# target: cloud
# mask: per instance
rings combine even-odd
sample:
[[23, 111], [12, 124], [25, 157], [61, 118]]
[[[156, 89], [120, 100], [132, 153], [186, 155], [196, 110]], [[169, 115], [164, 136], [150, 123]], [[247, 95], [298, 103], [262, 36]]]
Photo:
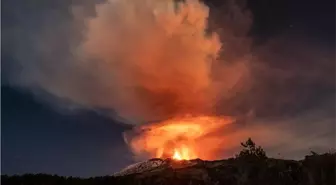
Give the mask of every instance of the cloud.
[[[38, 30], [30, 30], [26, 28], [25, 34], [30, 35], [31, 42], [25, 42], [24, 38], [20, 37], [12, 43], [15, 55], [14, 64], [18, 66], [9, 73], [9, 82], [16, 85], [37, 91], [45, 92], [88, 108], [113, 110], [122, 117], [136, 123], [166, 118], [178, 115], [211, 112], [211, 108], [216, 101], [218, 92], [228, 96], [230, 92], [248, 73], [248, 65], [245, 56], [235, 57], [231, 59], [218, 59], [220, 49], [228, 51], [232, 42], [224, 43], [223, 48], [218, 34], [208, 30], [209, 7], [196, 0], [177, 3], [171, 0], [163, 1], [149, 1], [143, 2], [131, 0], [123, 1], [111, 1], [95, 5], [95, 15], [89, 16], [86, 12], [84, 6], [70, 5], [72, 12], [52, 12], [43, 21]], [[224, 40], [233, 40], [236, 36], [227, 28], [227, 33]], [[22, 42], [22, 48], [15, 48]], [[19, 76], [13, 74], [20, 70]], [[235, 20], [227, 20], [228, 24]], [[61, 15], [67, 14], [66, 19]]]
[[[235, 142], [249, 135], [257, 139], [257, 143], [264, 138], [273, 138], [271, 143], [261, 143], [270, 148], [292, 151], [294, 147], [302, 146], [306, 148], [319, 145], [324, 148], [330, 145], [335, 133], [329, 132], [335, 119], [334, 108], [330, 103], [335, 101], [335, 60], [334, 51], [313, 40], [288, 32], [271, 37], [259, 46], [250, 32], [253, 22], [253, 16], [244, 4], [239, 5], [227, 0], [222, 6], [214, 7], [190, 0], [176, 11], [173, 1], [140, 1], [134, 0], [112, 1], [102, 2], [82, 1], [73, 3], [69, 1], [46, 1], [33, 11], [31, 3], [18, 3], [14, 1], [7, 1], [9, 6], [21, 11], [4, 10], [3, 43], [2, 82], [33, 92], [40, 98], [50, 101], [55, 104], [74, 104], [78, 107], [93, 109], [106, 112], [116, 118], [123, 118], [132, 123], [136, 124], [186, 113], [204, 113], [233, 116], [247, 124], [237, 124], [237, 136], [231, 136]], [[298, 143], [288, 146], [289, 140], [280, 140], [284, 135], [292, 140], [299, 139]], [[310, 144], [303, 143], [306, 140], [314, 140]], [[282, 143], [281, 147], [274, 143]], [[253, 125], [258, 121], [258, 126]]]

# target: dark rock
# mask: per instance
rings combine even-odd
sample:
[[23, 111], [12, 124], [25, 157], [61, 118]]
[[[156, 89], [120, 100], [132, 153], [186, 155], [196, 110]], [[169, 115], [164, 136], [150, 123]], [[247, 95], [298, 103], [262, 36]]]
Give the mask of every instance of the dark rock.
[[154, 159], [133, 165], [112, 176], [89, 178], [90, 179], [70, 178], [40, 174], [33, 175], [13, 176], [10, 177], [3, 175], [1, 179], [1, 184], [15, 185], [13, 184], [27, 185], [31, 184], [38, 185], [42, 185], [46, 184], [51, 185], [70, 185], [74, 184], [87, 185], [223, 185], [316, 185], [335, 185], [335, 166], [336, 154], [328, 154], [318, 155], [314, 155], [308, 156], [302, 161], [285, 160], [265, 158], [266, 159], [254, 158], [233, 159], [213, 161], [205, 161], [198, 159], [186, 161], [177, 161], [169, 159], [164, 160], [160, 159]]

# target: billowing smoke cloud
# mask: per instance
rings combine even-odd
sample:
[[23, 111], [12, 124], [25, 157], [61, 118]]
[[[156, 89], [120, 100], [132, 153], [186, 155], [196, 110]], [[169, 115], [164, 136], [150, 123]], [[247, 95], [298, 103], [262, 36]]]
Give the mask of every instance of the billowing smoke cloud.
[[[92, 17], [87, 17], [82, 7], [74, 7], [73, 12], [75, 20], [60, 28], [69, 31], [69, 26], [74, 34], [83, 34], [82, 38], [78, 36], [70, 40], [70, 46], [64, 51], [58, 51], [58, 36], [52, 35], [53, 31], [45, 31], [38, 39], [36, 48], [42, 59], [34, 61], [26, 66], [22, 78], [15, 78], [20, 85], [39, 88], [47, 92], [85, 107], [100, 109], [114, 110], [121, 117], [136, 124], [161, 119], [188, 114], [211, 113], [214, 106], [218, 99], [218, 95], [230, 97], [231, 91], [248, 74], [248, 70], [245, 57], [231, 59], [227, 62], [219, 58], [221, 49], [225, 50], [231, 46], [222, 46], [219, 36], [208, 29], [209, 8], [197, 0], [190, 0], [183, 2], [177, 2], [173, 0], [158, 1], [154, 0], [139, 1], [135, 0], [128, 0], [116, 1], [112, 0], [96, 5], [96, 15]], [[27, 55], [21, 55], [20, 62], [26, 59], [30, 53], [23, 52]], [[79, 46], [75, 41], [79, 39]], [[230, 38], [235, 37], [228, 34]], [[51, 25], [47, 21], [47, 26]]]
[[236, 85], [240, 79], [249, 72], [242, 60], [238, 63], [219, 61], [220, 49], [227, 49], [222, 45], [218, 35], [208, 30], [209, 8], [198, 0], [190, 0], [183, 2], [177, 2], [173, 0], [166, 0], [162, 1], [152, 0], [145, 1], [126, 0], [122, 1], [109, 1], [96, 7], [97, 16], [88, 20], [84, 41], [79, 52], [82, 61], [88, 62], [91, 70], [95, 65], [93, 72], [105, 89], [101, 90], [105, 96], [93, 93], [93, 100], [85, 98], [80, 100], [81, 103], [102, 107], [112, 108], [122, 117], [138, 122], [155, 120], [188, 114], [210, 113], [217, 100], [217, 94], [221, 91], [223, 95], [230, 95], [229, 91]]
[[213, 102], [215, 88], [211, 76], [211, 68], [216, 59], [221, 46], [218, 36], [212, 33], [206, 33], [208, 12], [208, 8], [198, 1], [190, 0], [183, 3], [177, 3], [172, 0], [159, 1], [155, 0], [141, 1], [126, 0], [122, 1], [110, 1], [97, 7], [97, 16], [89, 21], [85, 40], [80, 54], [85, 56], [85, 60], [91, 63], [97, 63], [100, 81], [106, 86], [111, 86], [110, 95], [101, 100], [96, 100], [87, 103], [99, 106], [114, 108], [122, 117], [131, 118], [131, 120], [142, 120], [146, 121], [165, 118], [174, 115], [190, 113], [204, 112]]
[[[293, 156], [300, 150], [319, 147], [324, 149], [335, 145], [334, 136], [335, 69], [333, 48], [321, 48], [323, 44], [300, 37], [295, 33], [290, 32], [274, 37], [259, 45], [249, 36], [252, 25], [252, 16], [243, 4], [237, 4], [232, 1], [226, 1], [222, 7], [213, 6], [209, 7], [195, 0], [191, 0], [178, 4], [170, 0], [111, 0], [95, 4], [90, 1], [73, 4], [68, 1], [50, 1], [50, 9], [59, 11], [47, 11], [47, 16], [40, 12], [17, 15], [18, 11], [4, 12], [18, 22], [11, 24], [4, 22], [3, 35], [11, 35], [3, 38], [3, 81], [12, 85], [31, 90], [40, 97], [47, 94], [57, 98], [57, 104], [62, 100], [80, 107], [106, 111], [115, 117], [115, 113], [135, 124], [169, 117], [186, 113], [196, 114], [201, 113], [233, 116], [238, 120], [233, 129], [225, 130], [228, 134], [223, 136], [223, 130], [219, 130], [227, 143], [223, 143], [224, 153], [232, 150], [245, 138], [250, 136], [271, 151], [278, 151]], [[31, 14], [33, 22], [28, 23], [24, 17]], [[25, 7], [17, 3], [24, 13]], [[297, 139], [298, 143], [290, 142]], [[315, 142], [303, 142], [309, 140]]]

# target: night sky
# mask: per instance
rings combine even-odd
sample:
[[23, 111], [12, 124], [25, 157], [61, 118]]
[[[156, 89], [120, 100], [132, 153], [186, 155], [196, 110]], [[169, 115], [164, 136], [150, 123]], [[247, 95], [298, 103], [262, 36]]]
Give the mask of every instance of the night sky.
[[[55, 17], [59, 20], [67, 20], [71, 18], [69, 11], [72, 3], [78, 4], [86, 2], [87, 11], [94, 15], [94, 3], [89, 1], [47, 0], [24, 1], [20, 0], [3, 0], [2, 5], [2, 36], [3, 40], [1, 57], [2, 63], [1, 98], [1, 174], [45, 173], [69, 176], [82, 176], [86, 177], [111, 174], [132, 163], [132, 155], [123, 141], [122, 132], [131, 127], [108, 117], [103, 110], [89, 109], [75, 109], [63, 108], [63, 101], [53, 97], [47, 93], [17, 83], [15, 79], [20, 77], [24, 70], [35, 65], [29, 65], [31, 60], [44, 60], [34, 52], [31, 40], [39, 37], [39, 30], [46, 24], [45, 19]], [[256, 115], [263, 118], [274, 118], [295, 116], [310, 110], [319, 110], [334, 122], [335, 82], [335, 65], [334, 61], [335, 39], [335, 2], [331, 0], [316, 1], [308, 0], [249, 0], [248, 6], [254, 16], [254, 23], [249, 33], [254, 39], [254, 45], [262, 51], [264, 43], [273, 39], [275, 54], [270, 55], [266, 54], [261, 55], [269, 65], [278, 69], [292, 68], [295, 73], [304, 69], [319, 69], [313, 80], [304, 75], [298, 75], [288, 82], [284, 82], [270, 74], [260, 77], [261, 85], [256, 85], [251, 91], [250, 96], [264, 98], [256, 108]], [[246, 98], [233, 106], [232, 110], [225, 110], [219, 106], [218, 111], [227, 111], [234, 114], [238, 114], [260, 99]], [[24, 66], [16, 66], [17, 60], [21, 60], [18, 50], [24, 49], [29, 59]], [[68, 33], [56, 28], [67, 21], [56, 21], [51, 24], [51, 29], [67, 38]], [[335, 125], [329, 123], [329, 140], [335, 140]], [[207, 0], [209, 6], [220, 7], [222, 0]], [[271, 102], [275, 99], [282, 99], [286, 106], [276, 106]], [[326, 63], [321, 56], [332, 57]]]

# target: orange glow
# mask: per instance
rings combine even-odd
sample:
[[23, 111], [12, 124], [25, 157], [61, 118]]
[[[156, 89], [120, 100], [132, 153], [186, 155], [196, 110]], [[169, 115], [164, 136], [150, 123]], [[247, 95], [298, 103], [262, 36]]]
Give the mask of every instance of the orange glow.
[[182, 160], [183, 159], [178, 151], [177, 152], [176, 148], [174, 154], [172, 158], [176, 160]]
[[177, 160], [191, 160], [189, 159], [197, 158], [197, 157], [194, 153], [196, 152], [192, 151], [191, 150], [193, 149], [186, 147], [188, 146], [183, 146], [179, 148], [175, 148], [174, 151], [174, 153], [172, 157], [170, 158]]
[[139, 128], [138, 133], [134, 133], [125, 138], [130, 145], [132, 149], [136, 154], [140, 154], [144, 153], [149, 154], [150, 157], [165, 158], [172, 158], [176, 160], [187, 160], [199, 158], [206, 159], [213, 159], [217, 157], [215, 151], [223, 142], [222, 138], [218, 138], [215, 133], [220, 128], [233, 121], [229, 118], [220, 117], [200, 116], [197, 117], [187, 116], [185, 117], [177, 118], [153, 124], [145, 125]]

